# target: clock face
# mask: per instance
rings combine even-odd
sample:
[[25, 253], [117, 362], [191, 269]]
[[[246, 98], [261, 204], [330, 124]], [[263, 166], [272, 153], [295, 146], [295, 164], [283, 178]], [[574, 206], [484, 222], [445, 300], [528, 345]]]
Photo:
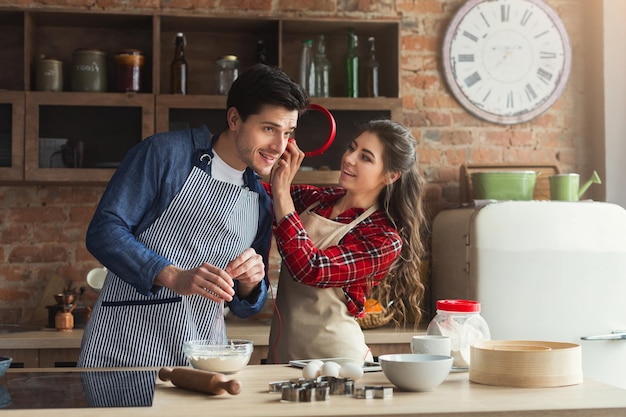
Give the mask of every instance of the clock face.
[[447, 30], [443, 47], [443, 61], [446, 79], [455, 97], [466, 109], [482, 119], [497, 123], [511, 124], [525, 122], [544, 112], [557, 100], [565, 88], [571, 65], [571, 49], [566, 31], [557, 14], [541, 0], [468, 0], [454, 16]]

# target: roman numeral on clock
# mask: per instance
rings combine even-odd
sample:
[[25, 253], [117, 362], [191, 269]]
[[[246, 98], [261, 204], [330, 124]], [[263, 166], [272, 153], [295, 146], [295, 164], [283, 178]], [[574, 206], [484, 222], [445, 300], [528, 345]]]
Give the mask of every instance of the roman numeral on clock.
[[540, 80], [547, 84], [547, 83], [551, 81], [552, 78], [552, 74], [544, 69], [543, 68], [539, 68], [537, 72], [537, 76], [538, 76]]
[[471, 40], [475, 42], [478, 40], [478, 37], [469, 32], [465, 31], [463, 32], [463, 36], [464, 36]]
[[510, 5], [502, 5], [501, 8], [501, 21], [503, 22], [507, 22], [509, 21], [510, 13]]
[[471, 87], [481, 80], [481, 78], [478, 72], [474, 72], [474, 73], [464, 79], [464, 83], [465, 83], [467, 87]]
[[507, 102], [506, 107], [509, 108], [513, 108], [514, 106], [514, 100], [513, 93], [511, 90], [507, 95]]
[[526, 94], [529, 101], [531, 101], [537, 98], [537, 94], [536, 93], [530, 84], [526, 84], [525, 89]]
[[524, 13], [520, 22], [522, 26], [525, 26], [528, 22], [533, 13], [527, 10]]
[[474, 62], [474, 54], [459, 54], [458, 57], [458, 62]]

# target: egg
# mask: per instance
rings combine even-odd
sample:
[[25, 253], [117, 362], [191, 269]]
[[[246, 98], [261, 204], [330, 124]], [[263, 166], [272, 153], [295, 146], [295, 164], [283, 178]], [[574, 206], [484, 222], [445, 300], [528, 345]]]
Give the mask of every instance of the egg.
[[320, 375], [322, 376], [326, 376], [339, 377], [339, 371], [341, 367], [339, 364], [333, 361], [326, 361], [322, 366], [320, 370]]
[[356, 380], [362, 377], [364, 373], [363, 368], [357, 364], [351, 362], [347, 362], [341, 366], [339, 372], [339, 376], [343, 378], [348, 378]]
[[318, 360], [313, 360], [306, 364], [303, 369], [303, 377], [306, 379], [313, 379], [317, 378], [320, 374], [321, 367], [323, 364], [323, 362]]

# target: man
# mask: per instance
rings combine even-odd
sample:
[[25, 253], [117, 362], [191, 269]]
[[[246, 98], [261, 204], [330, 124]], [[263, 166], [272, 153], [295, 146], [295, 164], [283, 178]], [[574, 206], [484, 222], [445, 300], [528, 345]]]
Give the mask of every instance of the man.
[[223, 310], [225, 302], [232, 313], [240, 317], [247, 317], [261, 310], [267, 296], [268, 281], [265, 271], [269, 249], [272, 218], [268, 197], [260, 183], [258, 175], [267, 175], [283, 153], [296, 127], [299, 116], [309, 104], [308, 96], [302, 88], [279, 69], [263, 65], [256, 65], [240, 75], [232, 86], [227, 99], [227, 127], [218, 135], [212, 136], [206, 127], [151, 136], [131, 149], [107, 186], [87, 232], [87, 248], [110, 271], [85, 329], [78, 366], [86, 367], [137, 366], [185, 366], [187, 362], [182, 351], [183, 341], [195, 339], [225, 340]]

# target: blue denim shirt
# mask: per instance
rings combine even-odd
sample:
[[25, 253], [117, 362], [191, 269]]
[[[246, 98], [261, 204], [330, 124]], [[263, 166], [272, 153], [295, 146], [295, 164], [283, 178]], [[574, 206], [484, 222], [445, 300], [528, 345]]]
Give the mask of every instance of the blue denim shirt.
[[[88, 250], [108, 269], [137, 289], [139, 293], [148, 296], [161, 288], [153, 284], [154, 279], [161, 270], [172, 262], [144, 246], [136, 238], [162, 214], [182, 187], [190, 172], [203, 153], [211, 152], [211, 132], [205, 126], [195, 129], [155, 134], [130, 149], [108, 184], [87, 231], [86, 242]], [[236, 294], [228, 305], [233, 313], [240, 317], [247, 317], [260, 311], [267, 297], [268, 283], [267, 271], [272, 219], [269, 197], [260, 183], [257, 175], [249, 167], [244, 174], [244, 181], [249, 188], [259, 194], [259, 228], [252, 246], [263, 257], [266, 268], [266, 276], [258, 290], [246, 299], [240, 299], [237, 295], [237, 280], [235, 284]]]

